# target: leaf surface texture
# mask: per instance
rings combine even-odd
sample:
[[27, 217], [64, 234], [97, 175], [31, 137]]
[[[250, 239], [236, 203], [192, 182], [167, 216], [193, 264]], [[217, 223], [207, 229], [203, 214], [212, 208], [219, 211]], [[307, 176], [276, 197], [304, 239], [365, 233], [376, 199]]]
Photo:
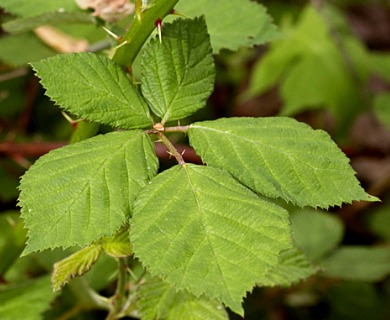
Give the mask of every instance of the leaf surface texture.
[[217, 302], [203, 297], [197, 297], [185, 291], [177, 291], [175, 288], [164, 282], [160, 279], [155, 277], [156, 278], [148, 279], [142, 286], [138, 298], [137, 305], [143, 320], [152, 320], [156, 319], [173, 320], [181, 319], [192, 320], [202, 320], [206, 319], [221, 320], [227, 320], [228, 316], [223, 306]]
[[213, 91], [215, 78], [215, 71], [211, 47], [206, 25], [203, 18], [196, 18], [192, 20], [179, 19], [170, 24], [164, 24], [162, 44], [158, 39], [152, 40], [145, 50], [142, 63], [142, 93], [149, 103], [151, 108], [155, 114], [162, 118], [162, 122], [180, 119], [190, 115], [206, 105], [206, 100]]
[[274, 118], [224, 118], [213, 121], [198, 122], [191, 125], [188, 132], [190, 143], [205, 162], [209, 165], [225, 169], [241, 182], [259, 193], [271, 198], [282, 198], [299, 206], [309, 206], [326, 208], [355, 200], [374, 201], [378, 199], [365, 193], [355, 176], [355, 173], [349, 164], [349, 160], [331, 139], [327, 133], [321, 130], [314, 130], [307, 125], [290, 118], [276, 117]]
[[277, 264], [279, 252], [290, 247], [291, 236], [287, 212], [280, 207], [260, 198], [240, 184], [224, 171], [209, 167], [186, 164], [185, 166], [176, 166], [156, 176], [142, 191], [137, 199], [131, 223], [131, 240], [135, 254], [153, 275], [159, 275], [179, 289], [187, 289], [196, 295], [205, 294], [222, 302], [236, 312], [242, 314], [241, 302], [247, 291], [251, 291], [256, 282], [271, 268]]
[[152, 121], [147, 104], [119, 66], [106, 57], [90, 53], [58, 55], [32, 64], [42, 84], [47, 89], [46, 94], [59, 105], [66, 110], [80, 117], [116, 127], [129, 129], [146, 127], [152, 125]]
[[128, 132], [115, 132], [99, 136], [52, 151], [38, 160], [27, 172], [22, 178], [20, 186], [21, 193], [19, 200], [26, 226], [29, 230], [28, 234], [29, 238], [25, 254], [35, 251], [62, 246], [67, 247], [75, 245], [85, 246], [105, 235], [113, 235], [129, 218], [134, 199], [140, 190], [157, 172], [158, 162], [152, 145], [148, 137], [142, 131], [130, 131]]

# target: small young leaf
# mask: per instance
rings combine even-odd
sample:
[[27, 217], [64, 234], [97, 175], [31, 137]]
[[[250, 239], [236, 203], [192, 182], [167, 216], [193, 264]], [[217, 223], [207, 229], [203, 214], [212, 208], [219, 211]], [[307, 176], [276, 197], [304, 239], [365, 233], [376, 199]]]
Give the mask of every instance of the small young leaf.
[[128, 228], [124, 228], [121, 230], [116, 234], [112, 237], [107, 237], [104, 239], [102, 239], [102, 246], [105, 253], [112, 257], [117, 258], [125, 257], [130, 256], [132, 252], [131, 247], [130, 241], [128, 235]]
[[267, 13], [265, 7], [253, 1], [247, 0], [215, 0], [211, 1], [207, 0], [199, 0], [195, 1], [189, 0], [180, 0], [176, 7], [177, 10], [193, 17], [196, 16], [205, 15], [210, 35], [214, 54], [224, 48], [235, 51], [240, 47], [248, 47], [265, 43], [271, 41], [280, 36], [275, 25], [273, 24], [272, 19]]
[[228, 316], [223, 306], [215, 301], [201, 297], [196, 297], [185, 291], [178, 291], [158, 278], [153, 278], [147, 280], [142, 286], [138, 297], [137, 306], [143, 320], [153, 320], [157, 319], [170, 320], [184, 319], [189, 320], [202, 320], [206, 319], [221, 320], [227, 320]]
[[187, 289], [196, 295], [204, 294], [221, 301], [235, 312], [242, 314], [241, 300], [265, 274], [278, 263], [279, 252], [291, 246], [290, 229], [287, 212], [280, 207], [260, 198], [240, 184], [227, 173], [215, 168], [187, 164], [183, 166], [176, 166], [156, 176], [141, 192], [136, 201], [132, 218], [130, 236], [134, 253], [153, 275], [159, 275], [179, 289]]
[[370, 196], [364, 192], [355, 176], [348, 159], [331, 139], [328, 134], [321, 130], [314, 130], [307, 125], [290, 118], [277, 117], [273, 118], [233, 118], [202, 122], [192, 124], [188, 132], [191, 144], [206, 164], [225, 169], [240, 181], [252, 189], [270, 198], [282, 198], [299, 206], [309, 206], [327, 208], [331, 206], [340, 205], [344, 202], [349, 203], [355, 200], [377, 201], [377, 198]]
[[164, 24], [164, 30], [162, 43], [157, 39], [152, 40], [146, 48], [142, 62], [142, 92], [154, 113], [162, 118], [162, 122], [180, 119], [190, 115], [199, 109], [205, 106], [207, 99], [213, 90], [215, 78], [215, 71], [210, 42], [204, 18], [196, 18], [192, 20], [179, 19], [170, 24]]
[[79, 53], [58, 55], [32, 64], [33, 68], [41, 79], [42, 85], [46, 88], [48, 96], [63, 108], [78, 116], [89, 120], [127, 129], [140, 128], [152, 125], [152, 119], [147, 105], [121, 68], [107, 57], [89, 53]]
[[317, 268], [311, 265], [306, 256], [296, 247], [280, 252], [282, 253], [279, 256], [279, 262], [275, 269], [272, 269], [259, 283], [259, 285], [264, 286], [289, 286], [297, 282], [305, 279], [313, 275], [317, 272]]
[[87, 272], [97, 260], [102, 250], [101, 245], [94, 244], [79, 251], [78, 251], [65, 259], [55, 263], [51, 279], [54, 292], [60, 290], [68, 281], [76, 276], [80, 276]]
[[22, 208], [22, 216], [28, 229], [29, 240], [24, 254], [39, 250], [57, 247], [69, 247], [74, 245], [85, 246], [105, 235], [113, 235], [129, 218], [134, 199], [140, 190], [157, 172], [158, 163], [151, 140], [141, 131], [130, 131], [128, 132], [115, 132], [99, 136], [52, 151], [39, 159], [26, 173], [21, 180], [19, 201]]

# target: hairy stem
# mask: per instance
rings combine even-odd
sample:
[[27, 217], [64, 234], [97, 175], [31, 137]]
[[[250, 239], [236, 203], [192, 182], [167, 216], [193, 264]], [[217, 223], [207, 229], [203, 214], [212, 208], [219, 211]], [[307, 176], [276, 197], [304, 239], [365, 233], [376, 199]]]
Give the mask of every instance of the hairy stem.
[[170, 154], [174, 156], [177, 161], [180, 165], [184, 165], [185, 163], [185, 162], [182, 156], [171, 142], [164, 134], [164, 133], [159, 131], [159, 132], [156, 133], [160, 139], [161, 142], [167, 147]]
[[189, 127], [189, 125], [185, 126], [180, 126], [168, 127], [164, 128], [164, 132], [182, 132], [186, 133], [188, 131]]
[[118, 282], [115, 294], [113, 298], [114, 305], [111, 311], [105, 320], [111, 320], [118, 319], [126, 302], [127, 294], [126, 295], [128, 279], [127, 264], [127, 258], [119, 258], [118, 263]]
[[179, 0], [156, 0], [152, 6], [143, 10], [140, 6], [141, 1], [137, 1], [136, 6], [136, 16], [130, 28], [121, 41], [125, 44], [117, 49], [113, 57], [113, 61], [123, 66], [130, 67], [134, 60], [151, 33], [156, 28], [156, 21], [161, 20], [167, 15], [171, 13], [174, 7]]

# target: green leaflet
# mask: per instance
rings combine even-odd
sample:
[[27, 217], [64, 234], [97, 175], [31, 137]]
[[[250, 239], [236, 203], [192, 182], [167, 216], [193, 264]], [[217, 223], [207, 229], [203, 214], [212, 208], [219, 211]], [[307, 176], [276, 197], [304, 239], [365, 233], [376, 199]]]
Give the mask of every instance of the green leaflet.
[[75, 245], [85, 246], [105, 235], [112, 235], [128, 220], [134, 200], [139, 191], [157, 172], [158, 163], [151, 140], [141, 131], [130, 131], [128, 132], [115, 132], [99, 136], [52, 151], [38, 160], [26, 173], [21, 179], [19, 203], [22, 208], [22, 213], [28, 233], [29, 239], [24, 254], [45, 249], [59, 247], [67, 247]]
[[89, 246], [54, 264], [53, 272], [51, 279], [54, 292], [60, 290], [70, 279], [76, 276], [80, 276], [87, 272], [93, 265], [97, 260], [102, 250], [102, 246], [94, 244]]
[[375, 201], [378, 199], [365, 193], [355, 176], [348, 159], [326, 133], [321, 130], [314, 130], [307, 125], [290, 118], [277, 117], [273, 118], [231, 118], [212, 121], [200, 122], [192, 124], [188, 132], [190, 143], [205, 162], [209, 165], [225, 169], [241, 182], [259, 193], [271, 198], [282, 198], [299, 206], [309, 206], [325, 208], [331, 206], [340, 205], [344, 202], [349, 203], [355, 200]]
[[156, 176], [141, 192], [136, 201], [132, 218], [130, 236], [134, 253], [153, 275], [159, 275], [178, 289], [187, 289], [195, 295], [205, 294], [220, 301], [239, 314], [243, 313], [241, 305], [242, 299], [265, 274], [278, 263], [279, 252], [291, 247], [291, 239], [288, 213], [280, 207], [260, 198], [240, 184], [228, 174], [216, 168], [187, 164], [183, 166], [176, 166]]
[[162, 118], [162, 122], [180, 119], [190, 115], [206, 105], [206, 100], [213, 91], [215, 78], [215, 70], [209, 36], [204, 18], [196, 18], [192, 20], [177, 19], [171, 24], [164, 24], [163, 39], [161, 44], [158, 39], [152, 40], [146, 48], [144, 53], [141, 67], [142, 77], [142, 92], [154, 113]]
[[233, 51], [241, 47], [249, 47], [265, 43], [278, 38], [280, 35], [270, 16], [266, 13], [266, 9], [261, 5], [249, 0], [215, 0], [211, 1], [207, 0], [180, 0], [175, 8], [176, 10], [192, 17], [205, 15], [214, 53], [218, 53], [221, 49], [225, 48]]
[[33, 68], [41, 79], [42, 85], [46, 88], [48, 96], [63, 108], [78, 116], [89, 120], [127, 129], [147, 127], [152, 125], [152, 119], [147, 105], [121, 68], [107, 57], [89, 53], [58, 55], [32, 64]]
[[185, 291], [179, 291], [157, 278], [152, 278], [142, 284], [137, 302], [137, 308], [141, 314], [142, 320], [153, 320], [157, 319], [164, 320], [176, 320], [180, 319], [191, 320], [202, 320], [206, 319], [221, 320], [227, 320], [228, 316], [223, 306], [215, 301], [202, 297], [196, 297]]

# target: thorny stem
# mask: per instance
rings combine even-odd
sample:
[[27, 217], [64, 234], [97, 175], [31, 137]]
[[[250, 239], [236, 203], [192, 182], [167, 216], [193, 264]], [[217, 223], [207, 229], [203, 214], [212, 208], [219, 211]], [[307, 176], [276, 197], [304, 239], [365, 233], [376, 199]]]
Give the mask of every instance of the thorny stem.
[[137, 20], [141, 21], [142, 17], [142, 0], [135, 0], [135, 13]]
[[180, 165], [184, 165], [185, 163], [185, 162], [182, 156], [171, 142], [164, 134], [164, 133], [160, 131], [156, 132], [156, 133], [160, 139], [161, 142], [167, 147], [170, 154], [174, 156], [177, 161]]
[[122, 66], [130, 66], [146, 41], [156, 26], [155, 24], [158, 19], [162, 19], [167, 15], [171, 13], [174, 7], [179, 0], [156, 0], [152, 6], [140, 11], [140, 2], [142, 6], [142, 1], [137, 1], [136, 6], [136, 17], [127, 33], [123, 36], [122, 43], [126, 43], [117, 49], [113, 57], [113, 61]]
[[188, 131], [189, 127], [189, 125], [183, 126], [164, 127], [162, 125], [159, 128], [160, 124], [155, 124], [154, 127], [154, 129], [145, 130], [146, 133], [150, 134], [154, 134], [158, 132], [181, 132], [185, 133]]
[[189, 125], [185, 126], [177, 126], [164, 128], [164, 132], [182, 132], [186, 133], [188, 131], [189, 127]]

